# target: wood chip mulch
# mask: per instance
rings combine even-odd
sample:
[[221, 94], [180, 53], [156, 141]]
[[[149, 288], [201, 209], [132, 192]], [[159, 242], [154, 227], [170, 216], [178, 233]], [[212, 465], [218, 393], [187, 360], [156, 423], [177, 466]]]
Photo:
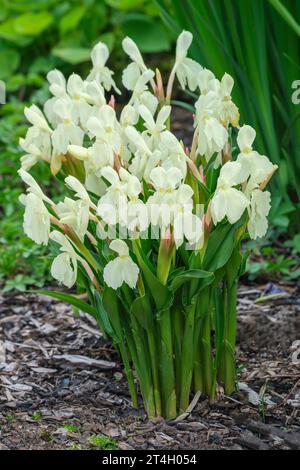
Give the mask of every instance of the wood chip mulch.
[[242, 286], [239, 293], [239, 335], [238, 343], [239, 391], [231, 397], [226, 397], [220, 388], [218, 401], [211, 403], [204, 396], [196, 397], [188, 413], [173, 422], [166, 422], [161, 419], [148, 422], [141, 406], [138, 411], [132, 409], [124, 375], [118, 356], [111, 344], [104, 340], [91, 318], [84, 314], [75, 312], [67, 305], [43, 296], [18, 294], [13, 296], [0, 297], [0, 449], [96, 449], [92, 436], [106, 436], [112, 439], [108, 441], [122, 450], [139, 449], [261, 449], [300, 449], [300, 289], [291, 285], [282, 287], [286, 293], [279, 298], [255, 302], [263, 293], [265, 286], [252, 287]]

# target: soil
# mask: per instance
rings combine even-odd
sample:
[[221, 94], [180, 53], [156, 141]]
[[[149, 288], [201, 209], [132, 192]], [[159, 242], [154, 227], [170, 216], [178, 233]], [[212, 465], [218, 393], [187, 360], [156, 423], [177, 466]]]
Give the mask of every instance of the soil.
[[131, 405], [123, 370], [117, 354], [111, 344], [101, 336], [92, 318], [80, 312], [75, 312], [67, 305], [44, 296], [19, 294], [0, 298], [0, 449], [97, 449], [92, 436], [107, 436], [105, 445], [125, 450], [138, 449], [300, 449], [300, 356], [297, 352], [300, 348], [300, 289], [293, 285], [280, 285], [281, 291], [278, 298], [268, 298], [261, 302], [256, 301], [266, 292], [266, 286], [241, 286], [239, 293], [238, 318], [238, 357], [240, 390], [231, 397], [225, 397], [220, 388], [218, 400], [212, 404], [204, 395], [198, 398], [192, 411], [174, 422], [167, 422], [161, 419], [148, 421], [142, 409], [134, 410]]

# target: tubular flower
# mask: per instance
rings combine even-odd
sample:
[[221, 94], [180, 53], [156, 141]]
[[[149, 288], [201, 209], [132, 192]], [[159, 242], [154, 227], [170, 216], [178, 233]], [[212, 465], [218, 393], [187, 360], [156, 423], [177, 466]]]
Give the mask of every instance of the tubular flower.
[[245, 181], [245, 175], [242, 170], [242, 166], [236, 162], [227, 162], [221, 169], [220, 175], [218, 181], [216, 191], [211, 202], [211, 213], [214, 224], [216, 224], [221, 221], [227, 216], [229, 222], [233, 224], [239, 220], [245, 210], [249, 205], [249, 201], [243, 193], [234, 187], [239, 185]]
[[129, 249], [126, 243], [122, 240], [114, 240], [110, 243], [109, 248], [114, 251], [118, 254], [117, 258], [109, 262], [104, 268], [103, 274], [105, 283], [110, 287], [116, 290], [120, 287], [125, 283], [131, 288], [135, 287], [137, 283], [139, 272], [139, 268], [133, 261], [129, 255]]
[[51, 273], [54, 278], [61, 283], [70, 288], [75, 284], [77, 277], [77, 270], [78, 268], [77, 263], [82, 257], [78, 256], [73, 247], [67, 238], [60, 232], [55, 230], [50, 233], [50, 239], [54, 241], [60, 245], [60, 250], [62, 253], [55, 257], [51, 267]]

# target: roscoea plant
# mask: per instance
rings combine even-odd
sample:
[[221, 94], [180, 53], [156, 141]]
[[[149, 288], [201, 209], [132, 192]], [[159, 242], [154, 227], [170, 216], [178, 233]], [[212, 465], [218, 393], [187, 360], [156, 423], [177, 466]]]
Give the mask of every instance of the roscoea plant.
[[[171, 419], [187, 408], [192, 392], [200, 391], [213, 398], [220, 383], [228, 395], [235, 390], [236, 295], [238, 279], [244, 269], [245, 257], [241, 252], [241, 242], [245, 235], [255, 239], [264, 235], [267, 229], [267, 216], [270, 209], [270, 194], [263, 190], [277, 167], [254, 150], [255, 130], [247, 125], [239, 126], [239, 110], [230, 97], [234, 81], [226, 73], [220, 82], [214, 75], [186, 56], [193, 36], [184, 30], [177, 39], [176, 58], [165, 91], [160, 72], [148, 69], [135, 43], [129, 38], [124, 38], [123, 47], [131, 61], [123, 73], [123, 86], [132, 93], [129, 102], [117, 113], [115, 96], [105, 97], [106, 92], [120, 92], [107, 65], [108, 49], [103, 43], [96, 44], [91, 55], [93, 68], [85, 80], [73, 73], [67, 81], [57, 69], [47, 75], [53, 97], [45, 103], [43, 112], [35, 106], [25, 109], [25, 115], [32, 125], [20, 144], [26, 153], [22, 158], [19, 173], [27, 187], [27, 193], [20, 198], [25, 207], [24, 230], [36, 243], [47, 244], [50, 238], [58, 247], [60, 252], [53, 261], [51, 272], [57, 281], [70, 289], [78, 280], [86, 289], [86, 302], [72, 294], [46, 292], [65, 300], [94, 316], [102, 331], [111, 339], [120, 353], [128, 380], [133, 405], [137, 407], [137, 381], [149, 417], [161, 416]], [[191, 148], [187, 148], [171, 131], [172, 92], [176, 77], [182, 87], [192, 91], [199, 90], [200, 96], [195, 104], [194, 135]], [[49, 164], [51, 171], [65, 187], [66, 198], [58, 204], [52, 201], [28, 172], [33, 165], [42, 160]]]

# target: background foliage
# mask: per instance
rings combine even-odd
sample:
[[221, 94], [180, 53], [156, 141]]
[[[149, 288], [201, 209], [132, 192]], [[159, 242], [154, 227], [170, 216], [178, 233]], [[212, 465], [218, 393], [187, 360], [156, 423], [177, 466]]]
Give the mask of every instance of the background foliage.
[[[272, 187], [273, 194], [272, 227], [267, 238], [256, 245], [256, 257], [250, 268], [250, 278], [266, 273], [276, 278], [279, 272], [288, 278], [297, 278], [300, 252], [299, 222], [300, 126], [300, 109], [291, 102], [292, 82], [300, 78], [299, 56], [300, 48], [300, 2], [292, 0], [194, 0], [79, 0], [0, 0], [0, 79], [5, 80], [7, 92], [7, 105], [0, 105], [0, 283], [5, 292], [12, 289], [24, 290], [29, 284], [42, 285], [47, 281], [50, 259], [43, 249], [34, 245], [22, 232], [22, 210], [17, 198], [22, 191], [16, 171], [19, 166], [20, 151], [17, 140], [26, 133], [26, 125], [23, 115], [24, 104], [31, 103], [42, 105], [48, 95], [45, 77], [49, 70], [57, 68], [67, 75], [74, 71], [85, 74], [90, 67], [89, 58], [91, 47], [100, 40], [106, 43], [111, 51], [110, 65], [116, 72], [118, 78], [126, 60], [120, 46], [123, 37], [128, 34], [136, 41], [143, 53], [149, 53], [146, 59], [151, 64], [151, 54], [160, 55], [161, 68], [167, 67], [174, 39], [183, 28], [190, 30], [194, 36], [192, 55], [203, 65], [212, 69], [218, 78], [226, 71], [236, 79], [235, 98], [240, 107], [243, 121], [250, 123], [257, 129], [259, 150], [269, 156], [273, 162], [281, 165]], [[41, 183], [48, 180], [48, 169], [41, 164], [33, 171]], [[288, 231], [290, 236], [275, 250], [277, 239]], [[261, 251], [269, 258], [265, 261], [260, 260]], [[54, 188], [54, 197], [58, 190]]]

